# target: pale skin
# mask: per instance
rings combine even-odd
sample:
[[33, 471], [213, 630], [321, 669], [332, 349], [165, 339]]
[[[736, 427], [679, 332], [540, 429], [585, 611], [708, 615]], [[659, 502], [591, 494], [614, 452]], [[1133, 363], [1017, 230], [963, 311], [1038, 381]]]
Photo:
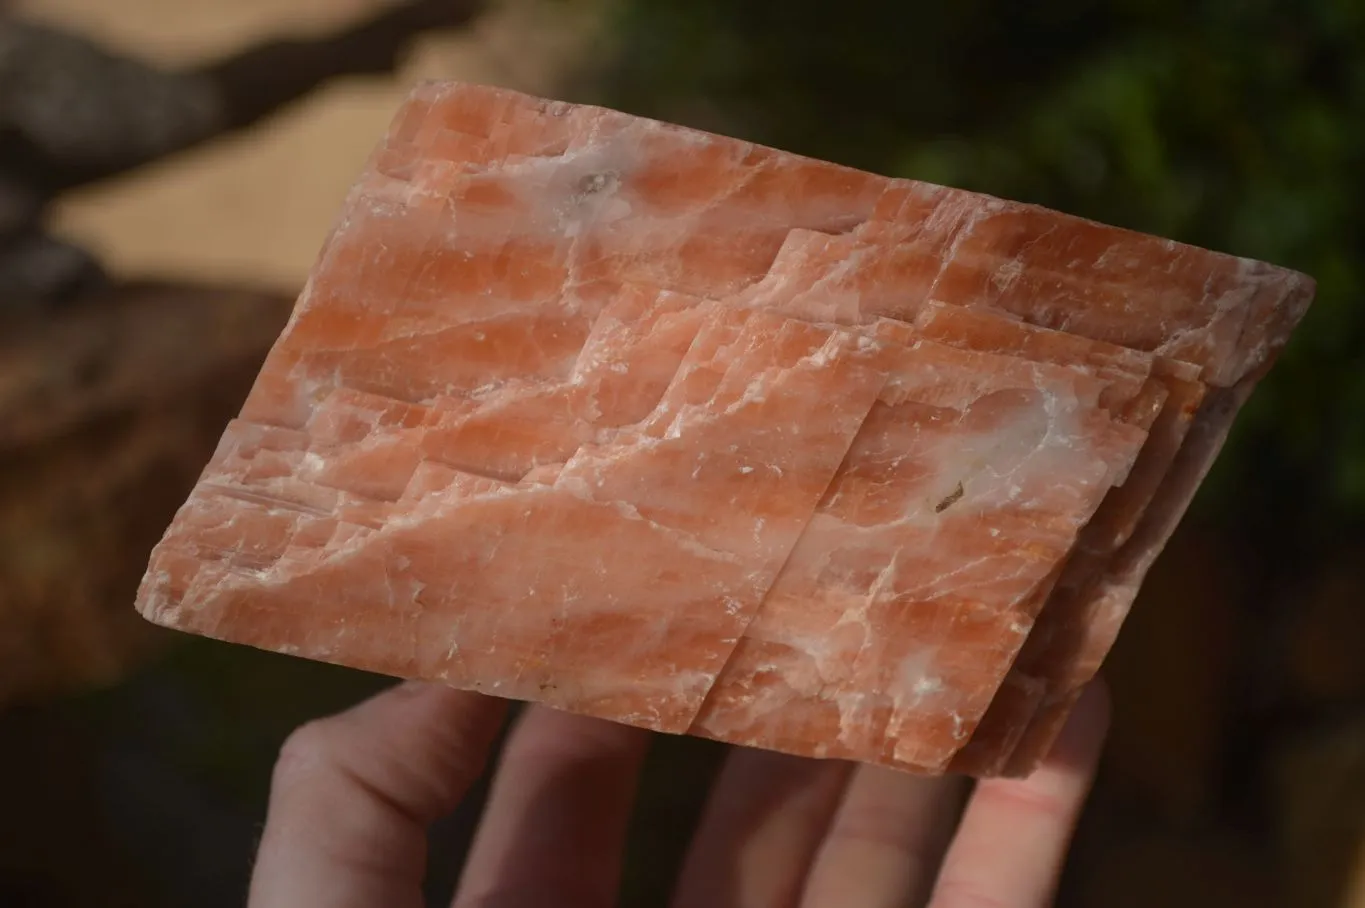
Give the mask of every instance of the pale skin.
[[[729, 756], [703, 814], [670, 908], [1043, 908], [1051, 903], [1077, 818], [1090, 788], [1108, 722], [1107, 697], [1092, 684], [1045, 764], [1027, 780], [986, 780], [968, 793], [965, 782], [736, 748]], [[454, 809], [483, 771], [507, 705], [496, 700], [432, 685], [410, 683], [397, 686], [341, 714], [307, 724], [289, 737], [275, 769], [268, 816], [251, 885], [250, 908], [419, 908], [429, 824]], [[649, 736], [645, 731], [532, 707], [517, 721], [497, 766], [492, 791], [454, 903], [455, 908], [608, 908], [615, 904], [629, 814]]]

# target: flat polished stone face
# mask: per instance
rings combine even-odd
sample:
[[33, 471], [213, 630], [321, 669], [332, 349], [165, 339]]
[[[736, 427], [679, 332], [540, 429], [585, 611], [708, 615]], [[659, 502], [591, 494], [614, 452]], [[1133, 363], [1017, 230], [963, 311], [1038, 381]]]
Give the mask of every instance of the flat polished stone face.
[[477, 86], [438, 84], [416, 90], [354, 190], [281, 339], [198, 486], [153, 554], [138, 606], [149, 620], [190, 632], [394, 675], [423, 678], [642, 726], [812, 756], [846, 758], [921, 772], [1027, 773], [1044, 754], [1079, 689], [1097, 670], [1144, 577], [1213, 459], [1240, 404], [1270, 364], [1312, 298], [1312, 281], [1291, 272], [972, 193], [882, 177], [644, 119]]

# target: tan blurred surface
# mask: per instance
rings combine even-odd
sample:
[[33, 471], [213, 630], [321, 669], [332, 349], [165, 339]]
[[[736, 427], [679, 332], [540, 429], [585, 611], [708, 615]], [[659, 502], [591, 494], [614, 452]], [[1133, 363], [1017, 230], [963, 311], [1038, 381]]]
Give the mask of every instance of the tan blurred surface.
[[[536, 92], [552, 92], [558, 74], [573, 62], [593, 38], [591, 4], [568, 5], [542, 0], [504, 0], [471, 31], [426, 38], [398, 79], [352, 79], [338, 82], [251, 133], [72, 197], [56, 212], [56, 230], [95, 249], [112, 269], [122, 274], [270, 284], [291, 288], [302, 283], [347, 189], [405, 93], [405, 86], [425, 77], [489, 82]], [[24, 14], [65, 25], [154, 61], [171, 64], [204, 59], [272, 35], [301, 34], [339, 25], [392, 0], [19, 0], [13, 6]]]

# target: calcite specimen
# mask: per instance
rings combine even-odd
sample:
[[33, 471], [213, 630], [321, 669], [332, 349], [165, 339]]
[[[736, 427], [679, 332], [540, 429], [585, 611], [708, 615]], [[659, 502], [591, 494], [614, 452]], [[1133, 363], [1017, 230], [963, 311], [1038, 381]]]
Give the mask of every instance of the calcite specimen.
[[1283, 270], [964, 191], [885, 178], [619, 113], [469, 85], [428, 85], [415, 91], [358, 184], [249, 400], [151, 560], [139, 601], [145, 617], [173, 628], [395, 675], [425, 678], [657, 729], [810, 755], [874, 762], [920, 772], [1027, 773], [1048, 747], [1078, 690], [1096, 671], [1144, 577], [1216, 453], [1238, 408], [1310, 303], [1312, 281]]

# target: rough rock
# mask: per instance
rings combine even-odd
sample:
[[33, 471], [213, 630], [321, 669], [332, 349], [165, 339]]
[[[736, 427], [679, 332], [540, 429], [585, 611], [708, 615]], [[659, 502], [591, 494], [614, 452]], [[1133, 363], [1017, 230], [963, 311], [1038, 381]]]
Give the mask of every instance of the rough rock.
[[174, 285], [132, 285], [111, 289], [53, 316], [25, 324], [10, 323], [0, 343], [0, 703], [76, 691], [117, 680], [155, 650], [162, 638], [126, 608], [140, 581], [142, 562], [192, 487], [226, 420], [238, 409], [289, 311], [288, 298], [250, 291]]
[[878, 176], [623, 114], [465, 84], [418, 88], [358, 183], [248, 401], [152, 558], [138, 605], [149, 620], [186, 631], [400, 676], [420, 677], [639, 725], [815, 756], [843, 757], [924, 772], [1026, 773], [1047, 750], [1076, 693], [1101, 663], [1145, 575], [1208, 469], [1240, 405], [1272, 362], [1313, 296], [1311, 280], [1281, 269], [963, 191]]

